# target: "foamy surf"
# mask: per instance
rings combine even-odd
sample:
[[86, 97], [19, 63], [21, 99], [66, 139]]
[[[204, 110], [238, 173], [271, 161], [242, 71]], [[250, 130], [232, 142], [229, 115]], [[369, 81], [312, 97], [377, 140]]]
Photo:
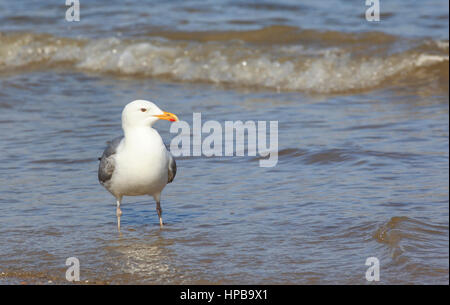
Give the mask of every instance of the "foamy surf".
[[[415, 81], [417, 79], [437, 79], [442, 84], [448, 83], [448, 41], [430, 40], [418, 43], [410, 42], [410, 49], [395, 50], [396, 37], [380, 33], [368, 33], [371, 38], [383, 43], [377, 45], [377, 52], [373, 52], [374, 45], [363, 34], [355, 34], [328, 32], [316, 32], [316, 38], [310, 31], [298, 31], [290, 36], [283, 32], [286, 38], [272, 41], [261, 32], [257, 40], [249, 41], [245, 32], [238, 34], [234, 32], [214, 35], [210, 33], [161, 33], [166, 38], [156, 37], [136, 40], [113, 38], [97, 39], [84, 39], [62, 38], [47, 34], [21, 33], [0, 33], [0, 72], [19, 73], [24, 70], [67, 67], [80, 71], [142, 77], [171, 79], [175, 81], [204, 82], [237, 86], [259, 87], [287, 91], [300, 91], [318, 93], [342, 93], [368, 90], [401, 82]], [[291, 33], [292, 27], [284, 30]]]

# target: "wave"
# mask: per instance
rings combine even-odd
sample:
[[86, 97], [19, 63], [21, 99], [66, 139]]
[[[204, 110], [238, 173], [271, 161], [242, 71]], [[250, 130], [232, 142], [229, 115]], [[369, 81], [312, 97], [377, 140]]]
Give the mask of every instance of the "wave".
[[[374, 240], [382, 246], [382, 251], [377, 254], [386, 277], [387, 273], [395, 283], [415, 284], [420, 277], [421, 282], [430, 283], [437, 283], [443, 281], [448, 283], [448, 245], [449, 241], [448, 234], [448, 222], [433, 222], [433, 219], [423, 218], [418, 219], [405, 216], [394, 216], [377, 225], [377, 229], [372, 236]], [[386, 206], [393, 206], [397, 208], [405, 207], [409, 210], [412, 208], [411, 203], [405, 202], [386, 202]], [[409, 274], [409, 279], [405, 278], [403, 274]], [[424, 201], [423, 206], [428, 205]], [[419, 209], [424, 207], [415, 206]]]
[[448, 92], [449, 48], [448, 41], [435, 40], [399, 42], [400, 38], [378, 32], [358, 34], [327, 31], [301, 30], [290, 27], [273, 26], [260, 30], [241, 32], [173, 32], [150, 34], [144, 39], [120, 39], [115, 37], [100, 39], [79, 39], [59, 37], [48, 34], [24, 33], [0, 33], [0, 73], [20, 73], [35, 69], [67, 68], [81, 71], [138, 77], [170, 79], [175, 81], [204, 82], [229, 85], [267, 88], [277, 90], [323, 93], [342, 93], [366, 90], [408, 82], [416, 83], [433, 81]]
[[[434, 251], [436, 258], [440, 255], [444, 256], [448, 256], [448, 252], [438, 253], [444, 249], [448, 248], [448, 224], [432, 224], [424, 222], [404, 216], [396, 216], [380, 226], [373, 235], [373, 238], [378, 242], [386, 245], [390, 248], [391, 256], [395, 259], [401, 257], [406, 258], [414, 253], [417, 255], [424, 255], [426, 251]], [[444, 246], [437, 249], [430, 249], [430, 240], [436, 241], [433, 243]]]

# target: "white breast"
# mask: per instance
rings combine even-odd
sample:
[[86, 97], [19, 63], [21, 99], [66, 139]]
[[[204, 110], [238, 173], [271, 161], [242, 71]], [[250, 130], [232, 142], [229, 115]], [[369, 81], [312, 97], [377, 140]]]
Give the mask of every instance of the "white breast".
[[167, 183], [168, 177], [168, 161], [169, 163], [168, 153], [159, 134], [153, 129], [147, 128], [142, 131], [137, 131], [131, 136], [127, 133], [123, 146], [120, 147], [116, 155], [116, 167], [111, 182], [114, 188], [123, 195], [132, 196], [149, 194], [152, 195], [161, 192]]

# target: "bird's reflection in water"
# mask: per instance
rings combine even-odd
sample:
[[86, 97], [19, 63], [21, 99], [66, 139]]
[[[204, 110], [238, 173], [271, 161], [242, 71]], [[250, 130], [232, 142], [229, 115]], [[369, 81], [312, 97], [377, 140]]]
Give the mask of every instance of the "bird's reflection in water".
[[110, 252], [114, 252], [113, 259], [110, 263], [118, 270], [115, 271], [121, 270], [122, 273], [131, 275], [138, 278], [148, 283], [164, 281], [170, 283], [180, 282], [183, 277], [178, 269], [173, 262], [174, 252], [166, 247], [172, 243], [170, 241], [161, 236], [159, 230], [147, 237], [148, 241], [143, 243], [142, 239], [132, 238], [127, 238], [127, 232], [125, 232], [119, 237], [113, 246], [108, 247]]

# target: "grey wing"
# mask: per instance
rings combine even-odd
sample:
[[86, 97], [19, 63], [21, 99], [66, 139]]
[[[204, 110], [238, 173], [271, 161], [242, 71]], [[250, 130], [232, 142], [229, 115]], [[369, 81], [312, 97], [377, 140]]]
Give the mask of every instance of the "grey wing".
[[177, 168], [176, 166], [176, 162], [171, 153], [168, 151], [169, 156], [168, 173], [168, 183], [171, 183], [174, 179], [176, 175]]
[[122, 141], [123, 137], [118, 137], [107, 143], [109, 144], [104, 151], [102, 156], [103, 157], [99, 158], [100, 162], [98, 172], [98, 179], [101, 184], [104, 184], [110, 180], [114, 172], [115, 166], [114, 156], [117, 152], [117, 148]]

